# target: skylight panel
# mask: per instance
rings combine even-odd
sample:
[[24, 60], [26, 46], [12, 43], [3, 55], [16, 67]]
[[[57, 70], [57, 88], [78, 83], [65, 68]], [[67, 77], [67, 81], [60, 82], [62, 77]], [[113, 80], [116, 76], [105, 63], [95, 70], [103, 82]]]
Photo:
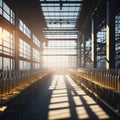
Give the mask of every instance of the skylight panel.
[[[63, 29], [68, 30], [65, 34], [65, 35], [63, 34], [64, 32], [65, 31], [61, 32], [60, 31], [56, 32], [55, 31], [49, 32], [47, 34], [47, 31], [45, 32], [46, 38], [53, 37], [53, 38], [57, 37], [55, 38], [61, 38], [59, 37], [64, 38], [64, 37], [67, 38], [71, 38], [71, 37], [76, 39], [77, 35], [73, 37], [73, 36], [69, 30], [69, 29], [73, 29], [74, 30], [76, 26], [76, 22], [78, 17], [79, 12], [81, 8], [82, 3], [78, 3], [83, 0], [42, 0], [41, 4], [44, 17], [45, 17], [47, 27], [49, 30], [49, 31], [53, 29], [56, 30], [65, 30]], [[60, 35], [53, 35], [55, 34], [62, 34]], [[77, 33], [73, 31], [73, 33], [77, 34]]]

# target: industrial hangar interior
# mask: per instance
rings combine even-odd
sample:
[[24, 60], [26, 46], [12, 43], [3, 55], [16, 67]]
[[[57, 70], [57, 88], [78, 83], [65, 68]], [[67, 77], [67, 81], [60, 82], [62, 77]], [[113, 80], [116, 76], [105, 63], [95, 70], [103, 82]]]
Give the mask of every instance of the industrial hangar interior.
[[120, 120], [120, 7], [119, 0], [0, 0], [0, 120], [100, 120]]

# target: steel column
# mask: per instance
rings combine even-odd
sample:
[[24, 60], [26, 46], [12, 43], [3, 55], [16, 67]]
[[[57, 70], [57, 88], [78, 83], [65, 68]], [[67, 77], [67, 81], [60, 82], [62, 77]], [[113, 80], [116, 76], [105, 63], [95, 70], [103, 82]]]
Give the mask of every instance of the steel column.
[[83, 66], [85, 69], [86, 65], [86, 43], [85, 34], [82, 35], [83, 47]]
[[114, 0], [108, 0], [106, 6], [107, 4], [106, 9], [106, 69], [115, 68], [115, 18], [114, 11], [115, 9], [113, 3], [114, 5]]
[[92, 46], [92, 56], [93, 68], [96, 68], [97, 66], [96, 55], [97, 57], [96, 53], [97, 55], [96, 50], [96, 30], [95, 19], [96, 18], [92, 17], [91, 24], [91, 34], [92, 44], [91, 48]]

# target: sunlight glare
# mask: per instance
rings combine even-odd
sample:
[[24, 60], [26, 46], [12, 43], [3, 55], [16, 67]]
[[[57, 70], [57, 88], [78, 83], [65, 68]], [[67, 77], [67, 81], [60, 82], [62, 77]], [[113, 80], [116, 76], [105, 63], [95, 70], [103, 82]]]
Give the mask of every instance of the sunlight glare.
[[68, 97], [60, 97], [56, 98], [51, 98], [50, 103], [55, 103], [60, 102], [64, 102], [68, 101]]
[[88, 104], [96, 104], [95, 100], [92, 99], [94, 98], [90, 98], [92, 97], [85, 95], [87, 96], [83, 96], [83, 97], [87, 103]]
[[52, 98], [55, 97], [59, 97], [68, 96], [68, 94], [52, 94]]
[[48, 120], [53, 120], [66, 119], [71, 117], [70, 111], [69, 108], [66, 108], [66, 109], [52, 110], [49, 111], [48, 116]]
[[59, 103], [51, 104], [49, 105], [49, 109], [55, 109], [62, 108], [69, 107], [69, 102], [61, 102], [63, 103]]
[[83, 106], [79, 107], [76, 107], [76, 111], [78, 116], [78, 119], [88, 119], [89, 118], [89, 114], [88, 116], [87, 112]]
[[56, 94], [67, 93], [67, 92], [66, 88], [65, 90], [61, 89], [63, 90], [55, 90], [54, 89], [53, 94]]
[[90, 107], [91, 109], [95, 114], [98, 118], [99, 119], [109, 119], [110, 118], [104, 110], [98, 105], [91, 105]]
[[66, 89], [66, 86], [62, 85], [63, 86], [55, 86], [57, 87], [54, 89], [59, 90], [62, 89], [60, 90]]
[[83, 105], [83, 104], [79, 96], [74, 96], [73, 99], [76, 106], [79, 105]]
[[4, 112], [7, 107], [8, 106], [4, 106], [0, 107], [0, 112]]
[[82, 90], [76, 90], [76, 93], [79, 95], [86, 95], [86, 93]]

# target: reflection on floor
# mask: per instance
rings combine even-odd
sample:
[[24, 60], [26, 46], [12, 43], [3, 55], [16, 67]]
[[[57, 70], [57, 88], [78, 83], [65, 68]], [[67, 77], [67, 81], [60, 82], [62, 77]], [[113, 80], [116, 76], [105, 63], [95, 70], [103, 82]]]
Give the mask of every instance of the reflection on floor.
[[[74, 102], [74, 105], [77, 116], [77, 119], [96, 119], [110, 119], [109, 115], [98, 105], [97, 104], [94, 100], [83, 91], [67, 74], [66, 76], [60, 75], [54, 75], [53, 80], [50, 86], [49, 85], [49, 90], [52, 90], [52, 94], [51, 96], [49, 108], [48, 117], [49, 120], [64, 119], [70, 119], [72, 115], [71, 114], [72, 109], [71, 109], [70, 105], [69, 96], [71, 96]], [[68, 95], [68, 90], [70, 94], [71, 92], [71, 95]], [[93, 116], [90, 115], [94, 114], [93, 115]]]

